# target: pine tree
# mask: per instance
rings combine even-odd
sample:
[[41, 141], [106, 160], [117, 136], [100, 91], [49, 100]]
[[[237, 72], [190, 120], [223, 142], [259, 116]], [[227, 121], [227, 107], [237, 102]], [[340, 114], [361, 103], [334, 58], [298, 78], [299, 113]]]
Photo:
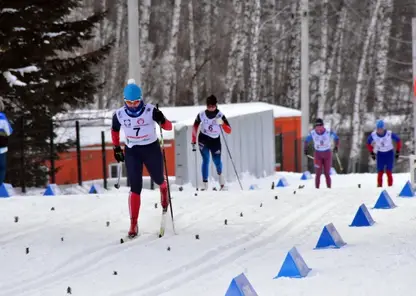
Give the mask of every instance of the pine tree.
[[[51, 133], [51, 121], [54, 115], [75, 108], [82, 108], [93, 102], [93, 97], [101, 87], [93, 70], [93, 66], [105, 59], [113, 43], [110, 43], [96, 51], [85, 54], [76, 53], [83, 47], [83, 42], [93, 38], [94, 26], [103, 19], [105, 13], [95, 14], [86, 19], [74, 21], [68, 21], [70, 13], [81, 5], [81, 1], [75, 0], [56, 1], [44, 0], [25, 1], [21, 0], [1, 0], [0, 5], [0, 75], [0, 95], [4, 98], [5, 112], [12, 124], [14, 132], [9, 141], [8, 164], [6, 181], [18, 186], [23, 176], [27, 186], [44, 186], [48, 177], [45, 165], [50, 158], [49, 140]], [[58, 157], [56, 153], [67, 149], [69, 145], [57, 145], [54, 157]], [[22, 151], [24, 155], [24, 164], [21, 160]]]

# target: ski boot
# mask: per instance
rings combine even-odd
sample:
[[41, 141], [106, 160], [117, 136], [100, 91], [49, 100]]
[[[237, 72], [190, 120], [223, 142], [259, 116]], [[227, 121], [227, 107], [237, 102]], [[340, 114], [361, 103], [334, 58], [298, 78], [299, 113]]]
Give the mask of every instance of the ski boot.
[[136, 238], [134, 237], [138, 236], [138, 225], [136, 220], [131, 219], [131, 224], [130, 229], [128, 233], [128, 237], [131, 238]]
[[225, 183], [225, 179], [223, 175], [221, 174], [220, 173], [219, 177], [220, 191], [224, 189]]
[[201, 191], [207, 191], [208, 189], [208, 181], [205, 181], [204, 179], [203, 183], [203, 187], [202, 185]]

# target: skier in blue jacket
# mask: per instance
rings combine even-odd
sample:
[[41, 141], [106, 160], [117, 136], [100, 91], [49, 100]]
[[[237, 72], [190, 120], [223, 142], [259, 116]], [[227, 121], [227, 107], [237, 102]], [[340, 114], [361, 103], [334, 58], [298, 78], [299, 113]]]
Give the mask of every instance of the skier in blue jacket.
[[4, 106], [3, 99], [4, 98], [0, 97], [0, 186], [4, 183], [6, 172], [6, 163], [8, 147], [8, 139], [11, 134], [12, 134], [13, 130], [5, 114], [4, 113]]
[[[394, 165], [394, 160], [398, 158], [401, 148], [401, 141], [398, 135], [389, 130], [385, 129], [385, 124], [383, 120], [378, 120], [376, 123], [376, 130], [371, 133], [367, 140], [367, 148], [370, 153], [373, 160], [376, 160], [377, 166], [377, 187], [382, 187], [383, 179], [383, 175], [386, 171], [388, 186], [393, 186], [393, 179], [392, 172]], [[394, 147], [393, 142], [396, 142], [396, 152], [394, 151]], [[376, 153], [374, 152], [374, 148], [376, 149]]]

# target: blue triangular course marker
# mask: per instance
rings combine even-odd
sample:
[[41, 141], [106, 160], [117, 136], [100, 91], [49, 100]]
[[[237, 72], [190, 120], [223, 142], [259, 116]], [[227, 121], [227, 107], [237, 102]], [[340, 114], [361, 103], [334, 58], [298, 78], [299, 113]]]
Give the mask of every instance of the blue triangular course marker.
[[383, 190], [380, 195], [374, 206], [374, 209], [391, 209], [397, 207], [394, 203], [390, 196], [386, 190]]
[[332, 248], [340, 248], [346, 244], [343, 240], [333, 224], [334, 223], [330, 223], [330, 224], [325, 225], [315, 248], [315, 249]]
[[46, 196], [53, 196], [55, 195], [53, 191], [50, 187], [51, 186], [47, 186], [47, 187], [43, 195]]
[[230, 284], [226, 292], [225, 296], [258, 296], [258, 295], [244, 274], [245, 273], [241, 273], [241, 274], [234, 278], [233, 279]]
[[89, 194], [99, 194], [103, 193], [103, 190], [101, 186], [97, 184], [92, 184], [92, 185], [89, 191]]
[[56, 184], [49, 184], [46, 189], [43, 195], [46, 196], [53, 196], [60, 195], [61, 193], [61, 192], [59, 188]]
[[281, 277], [285, 277], [298, 278], [306, 277], [309, 272], [311, 269], [306, 264], [304, 260], [299, 253], [296, 248], [297, 247], [293, 247], [288, 253], [285, 259], [277, 276], [274, 277], [274, 279]]
[[415, 195], [414, 191], [410, 182], [408, 180], [402, 189], [399, 195], [399, 197], [414, 197]]
[[254, 190], [259, 189], [258, 185], [254, 184], [252, 184], [251, 186], [250, 184], [249, 190]]
[[356, 214], [353, 220], [351, 225], [348, 226], [360, 227], [371, 226], [375, 223], [375, 222], [371, 216], [365, 204], [362, 204], [358, 209]]
[[277, 181], [276, 187], [287, 187], [288, 185], [288, 184], [287, 180], [283, 177], [281, 177], [278, 182]]
[[330, 175], [337, 175], [337, 172], [335, 168], [333, 167], [331, 167], [330, 171]]
[[309, 171], [306, 171], [302, 174], [301, 179], [302, 180], [307, 180], [312, 179], [312, 175], [311, 174]]
[[0, 187], [0, 198], [7, 198], [11, 197], [15, 195], [15, 193], [14, 189], [12, 185], [7, 183], [3, 183]]

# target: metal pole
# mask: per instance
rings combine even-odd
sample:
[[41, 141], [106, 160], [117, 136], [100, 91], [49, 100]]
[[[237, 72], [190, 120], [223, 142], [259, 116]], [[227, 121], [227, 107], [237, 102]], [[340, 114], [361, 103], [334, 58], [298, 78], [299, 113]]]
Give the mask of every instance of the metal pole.
[[129, 78], [135, 79], [136, 83], [140, 85], [141, 73], [140, 65], [139, 46], [140, 43], [139, 38], [139, 7], [138, 0], [128, 0], [128, 53], [129, 59], [128, 63], [129, 71]]
[[105, 136], [105, 132], [103, 131], [101, 131], [102, 152], [102, 157], [103, 175], [103, 185], [104, 189], [108, 189], [107, 182], [107, 169], [106, 152], [106, 147]]
[[78, 177], [78, 183], [81, 187], [82, 185], [82, 176], [81, 157], [80, 138], [80, 130], [79, 121], [76, 121], [76, 143], [77, 159]]
[[52, 118], [51, 117], [50, 124], [50, 168], [51, 176], [50, 174], [51, 179], [51, 183], [54, 184], [56, 183], [55, 168], [55, 161], [54, 142], [54, 122]]
[[303, 170], [299, 170], [299, 165], [298, 160], [299, 150], [300, 152], [298, 145], [299, 141], [300, 140], [296, 138], [296, 133], [295, 136], [294, 142], [295, 152], [295, 167], [294, 172], [300, 172]]
[[412, 57], [413, 63], [413, 126], [414, 130], [413, 147], [413, 154], [416, 154], [416, 18], [413, 18], [412, 21], [412, 53], [413, 59]]
[[284, 169], [284, 144], [283, 140], [284, 142], [283, 132], [281, 132], [280, 136], [279, 134], [280, 140], [280, 148], [279, 146], [280, 152], [280, 171], [283, 171]]
[[[302, 0], [301, 3], [301, 114], [302, 112], [301, 122], [302, 140], [305, 139], [309, 131], [309, 26], [308, 22], [309, 18], [308, 0]], [[302, 158], [302, 166], [303, 170], [307, 170], [307, 166], [308, 160], [304, 155]]]
[[25, 119], [23, 115], [21, 118], [21, 130], [20, 149], [20, 177], [21, 189], [22, 193], [26, 193], [26, 189], [25, 172]]

